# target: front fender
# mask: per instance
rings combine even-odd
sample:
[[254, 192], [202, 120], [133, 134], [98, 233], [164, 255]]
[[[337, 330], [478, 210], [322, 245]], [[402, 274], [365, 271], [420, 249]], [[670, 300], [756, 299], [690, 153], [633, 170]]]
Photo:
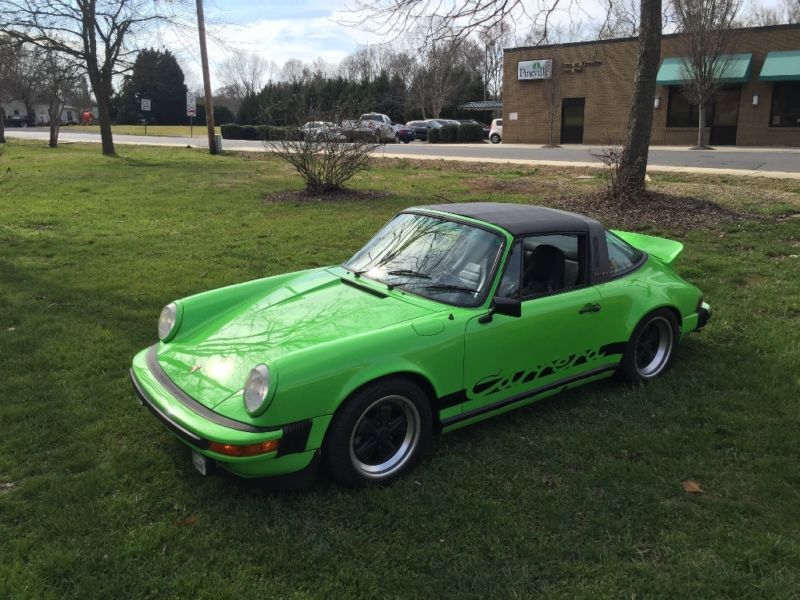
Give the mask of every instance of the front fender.
[[280, 373], [281, 383], [271, 406], [261, 417], [264, 425], [291, 422], [335, 413], [338, 408], [355, 390], [376, 379], [398, 373], [412, 373], [428, 381], [438, 397], [458, 391], [463, 387], [463, 374], [464, 330], [467, 319], [462, 317], [451, 320], [444, 314], [425, 318], [438, 319], [443, 327], [434, 335], [419, 335], [409, 321], [385, 329], [325, 344], [282, 357], [275, 364]]

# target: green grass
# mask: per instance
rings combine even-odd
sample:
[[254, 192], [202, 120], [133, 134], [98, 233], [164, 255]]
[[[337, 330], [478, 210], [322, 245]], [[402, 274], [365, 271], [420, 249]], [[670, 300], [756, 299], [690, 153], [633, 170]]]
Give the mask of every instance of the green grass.
[[[281, 492], [222, 476], [203, 479], [192, 470], [187, 451], [134, 401], [126, 374], [133, 353], [154, 342], [157, 313], [169, 300], [199, 291], [270, 274], [343, 261], [395, 212], [411, 204], [441, 202], [435, 197], [555, 202], [559, 195], [586, 192], [588, 180], [574, 180], [577, 171], [538, 168], [535, 196], [503, 190], [510, 180], [533, 176], [492, 166], [479, 173], [468, 166], [388, 161], [352, 182], [355, 189], [385, 192], [369, 200], [264, 201], [269, 194], [302, 187], [294, 174], [273, 157], [212, 156], [189, 149], [120, 148], [119, 158], [103, 158], [96, 146], [69, 145], [54, 151], [30, 143], [12, 142], [0, 162], [13, 171], [0, 189], [0, 598], [231, 598], [240, 597], [317, 598], [706, 597], [797, 598], [800, 578], [800, 219], [751, 221], [685, 233], [664, 231], [687, 244], [678, 270], [704, 290], [716, 313], [707, 331], [684, 339], [673, 371], [649, 386], [633, 388], [611, 382], [589, 386], [435, 440], [433, 452], [414, 473], [386, 489], [342, 490], [324, 480], [305, 492]], [[797, 183], [669, 176], [668, 181], [653, 177], [655, 189], [695, 193], [766, 214], [800, 211]], [[687, 478], [699, 482], [705, 493], [688, 495], [680, 486]]]
[[[179, 126], [175, 125], [148, 125], [145, 132], [145, 125], [114, 125], [111, 133], [119, 135], [177, 136], [182, 137], [189, 137], [191, 133], [195, 137], [204, 138], [207, 134], [207, 129], [205, 125], [199, 125], [195, 124], [191, 129], [189, 125], [183, 125]], [[64, 132], [77, 132], [75, 133], [87, 132], [98, 133], [100, 130], [99, 126], [94, 125], [86, 126], [76, 125], [78, 126], [65, 126], [60, 129]], [[218, 135], [221, 132], [218, 126], [214, 129]]]

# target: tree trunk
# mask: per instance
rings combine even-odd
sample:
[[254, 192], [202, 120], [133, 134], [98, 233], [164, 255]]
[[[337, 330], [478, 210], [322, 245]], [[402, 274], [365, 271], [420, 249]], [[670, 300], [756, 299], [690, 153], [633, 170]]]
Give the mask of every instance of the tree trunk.
[[697, 143], [697, 149], [701, 149], [704, 147], [703, 140], [703, 132], [705, 117], [705, 110], [702, 102], [699, 106], [699, 110]]
[[59, 107], [51, 104], [48, 111], [49, 123], [49, 148], [57, 148], [58, 144], [58, 140], [60, 123], [60, 112]]
[[645, 178], [652, 125], [656, 78], [660, 60], [662, 21], [662, 0], [641, 0], [641, 13], [638, 43], [638, 54], [633, 99], [623, 150], [619, 165], [619, 179], [622, 189], [618, 190], [619, 194], [629, 199], [645, 193]]
[[110, 110], [111, 85], [106, 83], [99, 70], [96, 64], [89, 63], [87, 70], [88, 76], [96, 99], [102, 146], [102, 153], [107, 156], [115, 156], [115, 151], [111, 129]]
[[0, 105], [0, 143], [6, 143], [5, 134], [5, 126], [6, 114], [4, 108]]

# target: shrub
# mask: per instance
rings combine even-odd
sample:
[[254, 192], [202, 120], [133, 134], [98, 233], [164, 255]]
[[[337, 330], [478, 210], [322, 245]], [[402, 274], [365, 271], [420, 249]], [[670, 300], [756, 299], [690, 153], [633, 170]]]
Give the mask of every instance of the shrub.
[[460, 126], [456, 125], [447, 125], [442, 128], [442, 141], [445, 143], [456, 143], [458, 140]]
[[220, 126], [221, 134], [223, 139], [230, 139], [232, 140], [241, 139], [241, 126], [237, 124], [229, 123]]
[[265, 145], [294, 167], [304, 180], [307, 193], [325, 193], [339, 190], [343, 184], [358, 172], [369, 169], [369, 155], [380, 145], [374, 141], [374, 137], [370, 135], [370, 141], [357, 141], [350, 143], [343, 143], [332, 140], [324, 140], [318, 141], [294, 139], [281, 139], [275, 145], [265, 142]]
[[464, 143], [483, 142], [483, 127], [476, 123], [467, 123], [461, 125], [458, 129], [458, 142]]
[[241, 128], [241, 138], [239, 139], [246, 140], [254, 140], [258, 139], [258, 133], [255, 126], [247, 125], [242, 125]]

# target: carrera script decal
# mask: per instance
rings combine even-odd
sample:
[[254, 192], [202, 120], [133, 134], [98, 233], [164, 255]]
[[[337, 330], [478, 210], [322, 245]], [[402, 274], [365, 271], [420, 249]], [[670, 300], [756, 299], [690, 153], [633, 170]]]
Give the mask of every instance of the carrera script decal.
[[564, 358], [560, 358], [548, 363], [541, 364], [529, 369], [517, 371], [509, 376], [503, 375], [502, 371], [485, 377], [474, 384], [471, 391], [475, 395], [490, 396], [499, 392], [507, 390], [513, 387], [521, 386], [558, 373], [570, 368], [594, 362], [601, 358], [623, 353], [626, 345], [625, 343], [614, 343], [605, 345], [598, 349], [591, 349], [576, 353]]

